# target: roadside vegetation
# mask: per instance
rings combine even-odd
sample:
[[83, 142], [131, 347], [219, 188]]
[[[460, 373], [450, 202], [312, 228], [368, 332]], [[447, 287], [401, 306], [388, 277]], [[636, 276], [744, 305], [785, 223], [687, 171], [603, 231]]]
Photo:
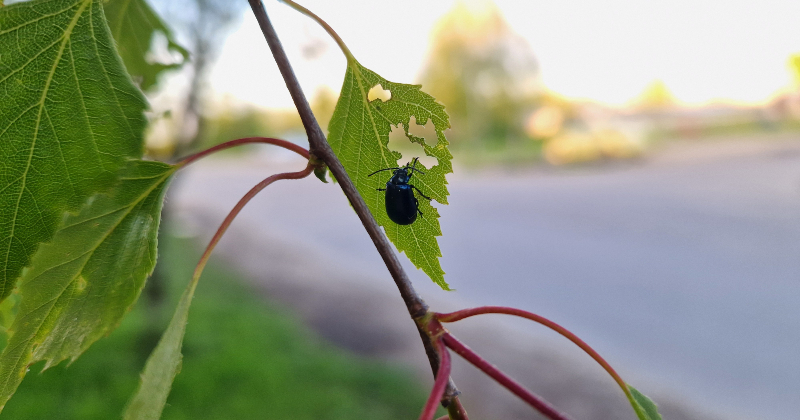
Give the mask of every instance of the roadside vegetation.
[[[392, 419], [417, 417], [429, 390], [398, 369], [382, 363], [366, 361], [323, 342], [297, 320], [271, 306], [229, 268], [211, 261], [194, 299], [184, 344], [183, 370], [176, 378], [163, 415], [164, 420], [193, 419]], [[193, 240], [165, 235], [161, 241], [160, 263], [165, 264], [166, 278], [179, 281], [167, 281], [167, 304], [156, 310], [143, 296], [116, 331], [99, 341], [74, 363], [58, 365], [40, 374], [43, 363], [32, 365], [30, 373], [4, 409], [3, 418], [22, 420], [47, 419], [82, 420], [118, 418], [131, 394], [135, 391], [143, 364], [169, 320], [170, 313], [199, 254]]]

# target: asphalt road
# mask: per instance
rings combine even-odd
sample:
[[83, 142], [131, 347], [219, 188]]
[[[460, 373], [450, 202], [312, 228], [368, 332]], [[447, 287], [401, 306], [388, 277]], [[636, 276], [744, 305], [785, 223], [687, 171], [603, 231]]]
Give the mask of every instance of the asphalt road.
[[[673, 390], [713, 410], [764, 419], [795, 420], [800, 409], [800, 138], [769, 141], [740, 140], [706, 145], [678, 145], [637, 162], [558, 170], [490, 171], [454, 174], [450, 179], [451, 205], [439, 206], [444, 235], [440, 240], [447, 280], [458, 292], [443, 293], [408, 263], [412, 278], [424, 295], [472, 303], [517, 306], [546, 316], [575, 331], [629, 376]], [[338, 188], [312, 179], [277, 183], [253, 201], [236, 222], [322, 252], [340, 263], [371, 272], [386, 273], [380, 259]], [[236, 163], [220, 160], [200, 163], [179, 179], [171, 198], [182, 205], [203, 207], [223, 215], [252, 184], [278, 169], [303, 166], [280, 155], [276, 158], [252, 157]]]

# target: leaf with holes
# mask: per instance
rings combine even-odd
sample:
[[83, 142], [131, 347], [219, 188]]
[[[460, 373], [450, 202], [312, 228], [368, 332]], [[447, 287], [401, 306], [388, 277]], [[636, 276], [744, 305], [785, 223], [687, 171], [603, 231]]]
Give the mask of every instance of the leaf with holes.
[[[416, 165], [425, 174], [413, 173], [412, 183], [426, 195], [442, 204], [447, 204], [448, 191], [445, 175], [452, 172], [451, 155], [444, 132], [450, 125], [444, 106], [435, 101], [433, 97], [421, 91], [421, 86], [395, 83], [388, 81], [350, 58], [341, 93], [330, 122], [328, 141], [345, 168], [379, 224], [383, 227], [388, 237], [400, 251], [405, 253], [416, 267], [420, 268], [436, 283], [445, 290], [449, 290], [439, 260], [441, 254], [436, 237], [441, 235], [438, 211], [428, 201], [419, 196], [419, 209], [423, 214], [411, 225], [398, 225], [390, 220], [385, 211], [385, 194], [377, 189], [384, 188], [389, 176], [367, 176], [376, 170], [398, 166], [398, 159], [402, 158], [401, 153], [388, 149], [389, 135], [393, 126], [401, 125], [407, 138], [422, 147], [426, 155], [437, 159], [437, 164], [429, 168]], [[423, 138], [410, 134], [409, 129], [412, 117], [423, 125], [432, 120], [436, 135], [436, 144], [430, 144]], [[385, 101], [381, 99], [369, 100], [368, 93], [372, 88], [379, 85], [389, 92], [390, 98]], [[413, 157], [407, 157], [404, 162], [411, 161]]]
[[157, 237], [162, 201], [168, 180], [177, 167], [157, 162], [130, 161], [119, 183], [110, 194], [97, 195], [79, 214], [67, 218], [50, 243], [41, 246], [20, 281], [21, 302], [10, 331], [9, 343], [0, 355], [0, 408], [10, 398], [25, 374], [29, 365], [45, 359], [45, 369], [66, 359], [75, 359], [95, 341], [113, 330], [137, 299], [146, 279], [155, 265]]
[[91, 195], [113, 186], [127, 157], [137, 158], [142, 155], [146, 100], [133, 84], [117, 54], [105, 20], [100, 0], [35, 0], [0, 8], [0, 155], [0, 301], [10, 294], [20, 274], [41, 242], [50, 240], [66, 212], [76, 212]]
[[[139, 82], [140, 86], [143, 90], [149, 89], [155, 85], [158, 77], [162, 72], [181, 67], [189, 57], [189, 53], [176, 42], [171, 31], [145, 0], [112, 0], [104, 5], [105, 14], [112, 34], [117, 44], [118, 51], [130, 75]], [[166, 37], [167, 51], [181, 56], [181, 61], [165, 64], [156, 62], [149, 55], [151, 47], [158, 33]]]

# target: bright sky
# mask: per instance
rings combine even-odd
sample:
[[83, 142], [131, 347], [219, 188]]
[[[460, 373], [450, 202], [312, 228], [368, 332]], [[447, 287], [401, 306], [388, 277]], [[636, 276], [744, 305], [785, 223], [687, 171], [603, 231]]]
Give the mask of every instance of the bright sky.
[[[800, 0], [679, 0], [659, 1], [623, 0], [528, 0], [524, 1], [496, 0], [497, 4], [514, 30], [528, 41], [539, 62], [544, 83], [548, 88], [565, 96], [621, 105], [634, 98], [653, 80], [661, 79], [679, 100], [694, 104], [720, 99], [758, 103], [792, 82], [786, 62], [790, 54], [800, 52]], [[399, 8], [396, 2], [365, 2], [361, 0], [299, 0], [332, 25], [362, 64], [392, 81], [414, 83], [426, 59], [430, 34], [437, 20], [454, 6], [455, 0], [406, 0]], [[249, 10], [226, 43], [217, 66], [212, 73], [211, 85], [216, 92], [266, 107], [291, 107], [291, 101], [252, 14]], [[281, 3], [266, 0], [267, 8], [307, 95], [311, 97], [320, 84], [339, 92], [346, 62], [335, 45], [315, 23]], [[312, 60], [303, 57], [302, 49], [322, 45], [322, 51]]]

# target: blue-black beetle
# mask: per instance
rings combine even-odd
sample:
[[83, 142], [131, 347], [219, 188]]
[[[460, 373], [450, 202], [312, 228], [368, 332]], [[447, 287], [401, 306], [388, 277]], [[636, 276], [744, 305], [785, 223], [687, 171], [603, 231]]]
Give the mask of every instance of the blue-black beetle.
[[418, 193], [427, 200], [432, 200], [423, 194], [419, 189], [409, 183], [411, 177], [414, 171], [423, 174], [425, 173], [415, 168], [418, 158], [414, 158], [412, 162], [401, 168], [387, 168], [376, 171], [369, 175], [370, 176], [383, 171], [392, 170], [394, 171], [392, 176], [386, 184], [386, 188], [379, 188], [378, 191], [385, 191], [385, 205], [387, 214], [392, 221], [400, 225], [408, 225], [413, 223], [417, 219], [417, 214], [422, 215], [423, 213], [418, 209], [419, 204], [413, 190], [417, 190]]

